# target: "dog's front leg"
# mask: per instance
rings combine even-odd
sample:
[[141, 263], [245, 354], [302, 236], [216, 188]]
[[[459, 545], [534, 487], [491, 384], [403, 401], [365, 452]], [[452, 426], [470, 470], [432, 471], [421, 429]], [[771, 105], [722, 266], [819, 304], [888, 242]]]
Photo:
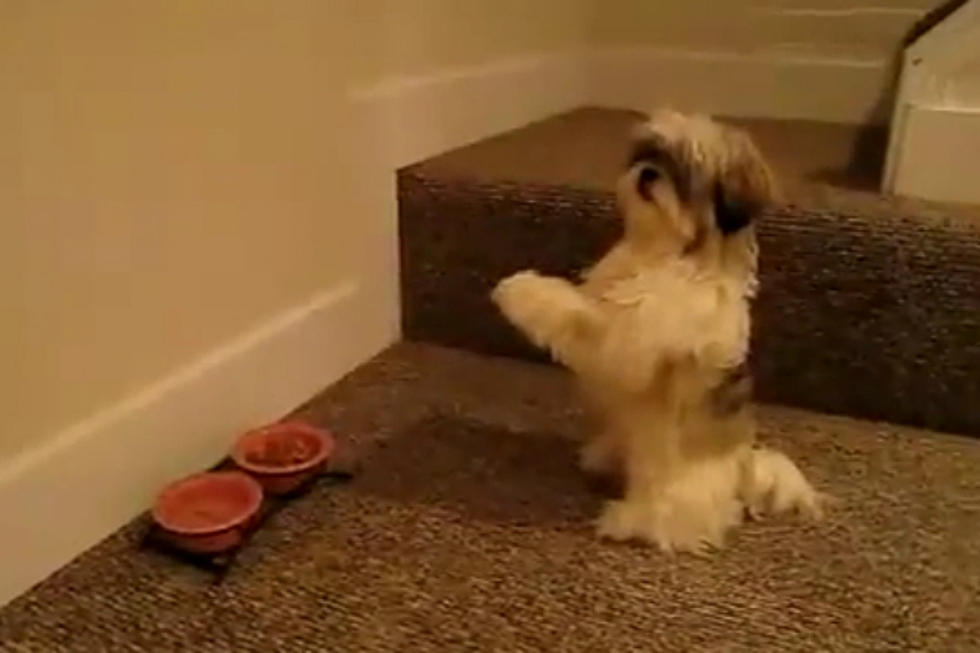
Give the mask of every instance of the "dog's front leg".
[[635, 539], [658, 543], [656, 504], [666, 484], [674, 474], [679, 464], [679, 433], [675, 425], [665, 416], [651, 416], [647, 421], [635, 416], [623, 432], [625, 485], [625, 493], [622, 499], [608, 502], [598, 522], [598, 532], [600, 536], [616, 540], [626, 540]]
[[562, 278], [544, 276], [532, 271], [524, 271], [507, 278], [497, 285], [492, 294], [492, 299], [509, 321], [520, 330], [538, 347], [549, 349], [556, 359], [574, 369], [587, 357], [603, 324], [602, 312], [593, 300], [584, 295], [577, 287]]

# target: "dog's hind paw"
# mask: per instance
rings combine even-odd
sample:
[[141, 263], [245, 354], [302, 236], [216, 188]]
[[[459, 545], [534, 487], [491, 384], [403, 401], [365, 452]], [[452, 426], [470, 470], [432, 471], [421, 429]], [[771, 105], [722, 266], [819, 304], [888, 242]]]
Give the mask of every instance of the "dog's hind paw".
[[824, 508], [832, 499], [816, 491], [806, 479], [796, 465], [783, 453], [768, 448], [759, 448], [751, 451], [743, 474], [741, 493], [741, 498], [749, 515], [754, 519], [759, 519], [766, 514], [776, 514], [793, 511], [810, 520], [820, 520], [824, 515]]
[[665, 553], [689, 553], [697, 555], [704, 555], [722, 546], [725, 532], [730, 524], [723, 524], [710, 515], [699, 515], [677, 510], [677, 506], [668, 505], [666, 498], [650, 504], [628, 500], [612, 501], [608, 502], [597, 523], [597, 532], [600, 537], [617, 541], [640, 541], [656, 546]]

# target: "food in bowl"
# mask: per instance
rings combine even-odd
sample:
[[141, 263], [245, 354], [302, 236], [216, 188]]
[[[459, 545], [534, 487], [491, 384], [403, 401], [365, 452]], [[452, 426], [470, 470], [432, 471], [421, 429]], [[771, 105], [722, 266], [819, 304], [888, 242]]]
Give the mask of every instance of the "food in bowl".
[[245, 453], [245, 460], [251, 464], [272, 467], [285, 467], [303, 463], [311, 459], [316, 454], [317, 444], [302, 438], [270, 438], [261, 443], [256, 448]]
[[322, 472], [335, 446], [335, 440], [329, 432], [303, 422], [290, 421], [270, 425], [245, 433], [237, 441], [231, 453], [232, 459], [239, 468], [254, 477], [267, 493], [277, 495], [288, 494], [298, 489]]

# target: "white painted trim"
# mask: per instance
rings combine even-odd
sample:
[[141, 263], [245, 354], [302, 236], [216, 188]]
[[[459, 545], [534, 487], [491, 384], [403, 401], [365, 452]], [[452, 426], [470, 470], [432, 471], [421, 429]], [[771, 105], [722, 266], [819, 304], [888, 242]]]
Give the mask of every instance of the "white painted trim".
[[354, 88], [349, 94], [350, 103], [374, 133], [373, 139], [384, 158], [382, 163], [393, 170], [442, 152], [578, 106], [587, 98], [584, 53], [570, 52], [505, 59], [485, 65], [450, 69], [426, 75], [388, 78], [369, 86]]
[[942, 74], [947, 75], [965, 62], [977, 59], [977, 49], [976, 44], [980, 38], [980, 1], [970, 0], [935, 25], [917, 41], [910, 46], [907, 51], [912, 58], [921, 61], [924, 65], [924, 69], [934, 74]]
[[795, 56], [777, 52], [743, 53], [642, 47], [638, 48], [603, 48], [590, 54], [589, 103], [645, 110], [666, 104], [678, 109], [742, 117], [763, 117], [857, 123], [885, 121], [890, 110], [889, 87], [891, 80], [889, 62], [882, 59], [843, 59]]
[[385, 158], [384, 165], [392, 170], [447, 150], [584, 104], [647, 110], [663, 104], [720, 115], [790, 118], [857, 123], [886, 121], [890, 110], [891, 63], [884, 59], [854, 59], [800, 56], [777, 51], [746, 53], [646, 47], [601, 47], [583, 51], [513, 58], [479, 66], [452, 69], [419, 76], [389, 78], [349, 92], [350, 104], [375, 134], [370, 137]]
[[980, 188], [977, 184], [975, 172], [980, 161], [980, 108], [973, 109], [933, 107], [904, 104], [902, 108], [902, 121], [897, 127], [895, 143], [893, 149], [888, 189], [896, 194], [937, 201], [962, 202], [980, 204]]
[[895, 17], [913, 20], [923, 15], [921, 9], [910, 6], [869, 6], [816, 8], [806, 7], [786, 7], [779, 5], [761, 5], [751, 7], [754, 12], [780, 16], [815, 18], [862, 18], [866, 17], [879, 18]]
[[146, 509], [163, 483], [217, 462], [240, 430], [279, 417], [389, 344], [396, 336], [384, 327], [373, 328], [362, 316], [377, 302], [357, 284], [349, 281], [312, 298], [103, 411], [70, 428], [0, 467], [0, 532], [3, 538], [3, 554], [0, 558], [0, 605], [11, 600]]
[[913, 64], [913, 60], [908, 50], [902, 53], [901, 72], [895, 98], [891, 119], [888, 142], [881, 183], [882, 191], [891, 193], [895, 191], [895, 176], [900, 164], [901, 152], [910, 106], [908, 101], [910, 85], [914, 83], [910, 77], [909, 71]]
[[980, 83], [975, 72], [980, 61], [976, 43], [980, 42], [980, 1], [973, 0], [960, 7], [935, 26], [904, 52], [901, 90], [897, 98], [897, 103], [942, 108], [975, 108], [980, 94]]
[[980, 68], [976, 45], [980, 40], [980, 0], [971, 0], [937, 24], [904, 52], [900, 84], [896, 98], [882, 187], [885, 192], [939, 201], [980, 202], [980, 189], [976, 186], [973, 173], [980, 163], [980, 79], [975, 71]]

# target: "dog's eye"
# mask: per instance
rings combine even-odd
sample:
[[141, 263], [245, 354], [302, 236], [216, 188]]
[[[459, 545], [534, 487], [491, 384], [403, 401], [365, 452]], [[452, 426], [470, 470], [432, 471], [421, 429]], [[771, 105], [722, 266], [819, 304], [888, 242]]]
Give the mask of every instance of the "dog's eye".
[[655, 168], [648, 166], [644, 166], [640, 171], [637, 178], [637, 193], [649, 202], [652, 198], [650, 190], [650, 185], [657, 181], [660, 177], [660, 172]]
[[714, 190], [714, 198], [715, 220], [718, 227], [722, 234], [726, 236], [736, 233], [748, 225], [751, 221], [754, 214], [760, 209], [727, 194], [721, 184], [716, 184]]
[[647, 166], [640, 171], [639, 182], [643, 184], [650, 184], [657, 180], [661, 176], [658, 170], [652, 167]]

